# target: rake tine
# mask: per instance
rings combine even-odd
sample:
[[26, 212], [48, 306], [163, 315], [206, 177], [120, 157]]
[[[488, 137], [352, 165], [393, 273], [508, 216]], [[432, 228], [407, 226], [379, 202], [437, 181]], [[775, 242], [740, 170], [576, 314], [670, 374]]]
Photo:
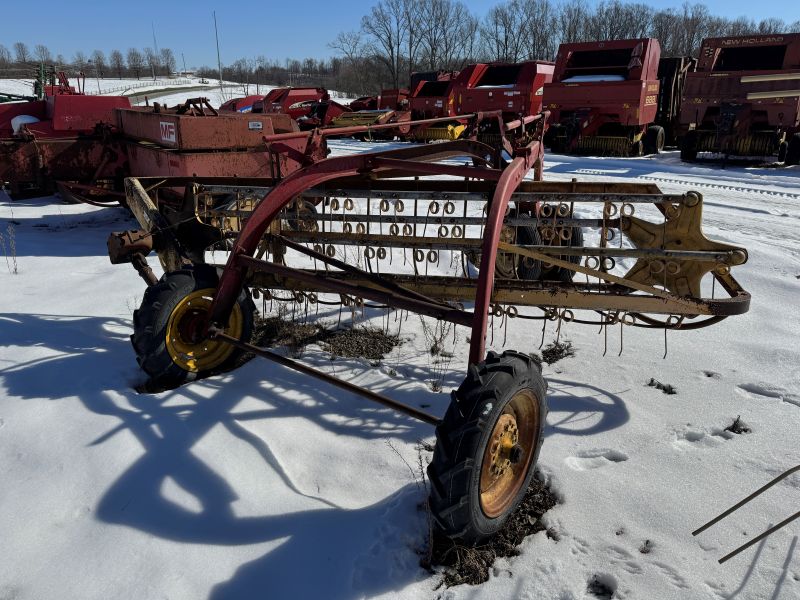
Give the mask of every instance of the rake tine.
[[767, 530], [728, 554], [718, 560], [718, 564], [722, 564], [734, 557], [751, 546], [775, 532], [796, 519], [800, 517], [800, 510], [798, 512], [771, 528]]
[[781, 474], [745, 498], [691, 533], [696, 536], [720, 521], [743, 506], [748, 503], [771, 487], [798, 471], [800, 471], [800, 464]]
[[[728, 509], [691, 533], [695, 537], [731, 514], [763, 493], [767, 490], [796, 472], [800, 471], [800, 464], [781, 474]], [[718, 560], [719, 564], [722, 564], [761, 540], [800, 517], [800, 511], [772, 527]]]

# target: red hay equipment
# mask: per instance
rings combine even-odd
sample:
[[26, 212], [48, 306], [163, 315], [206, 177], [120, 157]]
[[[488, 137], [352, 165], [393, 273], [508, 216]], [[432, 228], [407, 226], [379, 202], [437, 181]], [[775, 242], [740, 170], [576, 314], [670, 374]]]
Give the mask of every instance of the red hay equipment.
[[[17, 104], [0, 105], [0, 183], [8, 182], [11, 194], [15, 196], [52, 194], [57, 188], [60, 180], [92, 185], [113, 182], [119, 187], [126, 172], [124, 165], [125, 155], [114, 135], [116, 119], [115, 109], [130, 107], [129, 99], [122, 97], [89, 96], [74, 93], [60, 93], [41, 100]], [[23, 115], [34, 117], [39, 121], [22, 124], [15, 133], [11, 127], [12, 118]]]
[[[465, 115], [468, 124], [465, 139], [324, 159], [324, 130], [263, 136], [266, 152], [288, 155], [299, 168], [257, 179], [190, 177], [127, 178], [126, 201], [143, 229], [111, 234], [108, 251], [113, 263], [131, 262], [148, 285], [140, 308], [134, 313], [132, 342], [139, 364], [157, 388], [171, 387], [230, 367], [241, 353], [248, 351], [436, 426], [437, 443], [429, 469], [430, 509], [437, 527], [464, 545], [479, 543], [498, 531], [527, 491], [542, 440], [546, 414], [546, 385], [536, 361], [523, 351], [487, 352], [494, 320], [519, 323], [575, 322], [606, 328], [632, 326], [669, 330], [696, 329], [748, 310], [749, 296], [730, 275], [731, 268], [748, 260], [744, 249], [707, 239], [701, 231], [702, 197], [698, 193], [664, 194], [653, 184], [542, 182], [544, 113], [504, 122], [500, 112]], [[252, 298], [310, 306], [344, 306], [357, 312], [407, 311], [469, 329], [468, 363], [465, 376], [443, 417], [342, 380], [252, 342], [255, 308]], [[491, 147], [476, 138], [488, 122], [498, 127], [499, 143]], [[165, 273], [157, 279], [144, 257], [155, 249]], [[601, 243], [596, 247], [583, 244], [583, 227], [599, 229]], [[724, 293], [703, 298], [701, 280], [711, 278]], [[597, 205], [596, 218], [582, 218], [573, 208], [588, 202]], [[225, 266], [206, 263], [210, 248], [228, 254]], [[634, 263], [623, 275], [610, 272], [622, 257]], [[606, 243], [624, 235], [629, 243]], [[289, 150], [292, 140], [306, 151]]]
[[777, 155], [779, 163], [800, 164], [800, 33], [760, 35], [705, 39], [702, 44], [697, 69], [687, 77], [680, 116], [681, 158], [693, 162], [702, 151], [731, 156], [765, 157]]
[[638, 39], [562, 44], [559, 48], [552, 82], [544, 85], [544, 105], [551, 113], [546, 143], [556, 152], [595, 153], [628, 156], [656, 153], [664, 147], [665, 135], [662, 127], [652, 126], [656, 117], [659, 89], [658, 70], [660, 55], [659, 42], [652, 38]]

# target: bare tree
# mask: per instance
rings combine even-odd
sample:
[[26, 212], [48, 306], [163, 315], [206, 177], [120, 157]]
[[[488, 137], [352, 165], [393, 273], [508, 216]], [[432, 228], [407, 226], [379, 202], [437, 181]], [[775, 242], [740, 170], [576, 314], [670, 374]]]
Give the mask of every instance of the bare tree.
[[56, 55], [55, 61], [56, 65], [61, 66], [67, 65], [66, 64], [66, 60], [62, 53], [61, 55], [60, 53]]
[[124, 59], [122, 53], [116, 49], [111, 51], [109, 58], [110, 66], [115, 70], [120, 80], [123, 76], [123, 70], [125, 66]]
[[27, 63], [30, 58], [30, 53], [28, 48], [26, 44], [22, 42], [16, 42], [13, 47], [14, 49], [16, 61], [18, 63]]
[[542, 23], [551, 23], [555, 21], [557, 12], [550, 0], [520, 0], [515, 8], [519, 13], [519, 21], [522, 27], [520, 45], [522, 55], [521, 58], [536, 60], [551, 60], [556, 52], [558, 44], [553, 27], [542, 27]]
[[516, 62], [520, 59], [521, 49], [520, 29], [522, 25], [519, 21], [519, 14], [513, 2], [494, 6], [485, 17], [480, 28], [480, 33], [483, 46], [483, 53], [488, 60], [507, 62]]
[[135, 48], [130, 48], [127, 52], [127, 63], [129, 69], [133, 70], [138, 81], [139, 77], [144, 66], [144, 58], [141, 52]]
[[52, 63], [52, 56], [50, 51], [45, 45], [41, 44], [37, 44], [34, 49], [34, 55], [39, 63]]
[[758, 33], [763, 34], [769, 34], [780, 33], [786, 31], [786, 23], [782, 19], [774, 18], [767, 18], [760, 21], [757, 28]]
[[401, 54], [407, 39], [407, 21], [405, 17], [405, 0], [381, 0], [378, 4], [372, 8], [370, 14], [362, 18], [362, 29], [370, 38], [370, 49], [385, 66], [389, 72], [394, 88], [399, 87], [399, 73], [401, 66]]
[[160, 52], [160, 61], [161, 65], [166, 71], [165, 75], [170, 75], [176, 71], [176, 60], [172, 50], [169, 48], [162, 48]]
[[680, 19], [673, 9], [668, 10], [658, 11], [654, 13], [648, 35], [659, 40], [663, 55], [672, 56], [676, 56], [681, 55], [677, 49], [677, 34], [676, 30]]
[[75, 53], [73, 61], [75, 65], [79, 71], [84, 71], [87, 70], [88, 60], [84, 52], [79, 50]]
[[11, 62], [11, 53], [5, 45], [0, 44], [0, 66], [8, 66]]
[[347, 91], [354, 91], [358, 96], [367, 93], [368, 86], [364, 84], [368, 78], [374, 80], [374, 75], [365, 68], [367, 45], [363, 34], [359, 31], [351, 31], [347, 32], [340, 32], [337, 36], [328, 46], [344, 58], [339, 74], [339, 80]]
[[93, 64], [96, 71], [96, 75], [102, 78], [105, 74], [106, 64], [106, 58], [104, 53], [100, 50], [94, 50], [91, 56], [91, 61]]
[[144, 56], [146, 65], [151, 69], [151, 73], [155, 79], [157, 73], [160, 67], [160, 57], [152, 48], [148, 47], [144, 49]]
[[587, 18], [591, 11], [585, 0], [569, 0], [561, 4], [558, 8], [555, 22], [559, 40], [559, 43], [573, 43], [587, 40], [586, 26]]
[[416, 5], [419, 12], [418, 25], [420, 42], [418, 52], [421, 65], [428, 70], [460, 68], [467, 56], [472, 56], [475, 50], [478, 26], [478, 21], [462, 2], [451, 0], [423, 0]]

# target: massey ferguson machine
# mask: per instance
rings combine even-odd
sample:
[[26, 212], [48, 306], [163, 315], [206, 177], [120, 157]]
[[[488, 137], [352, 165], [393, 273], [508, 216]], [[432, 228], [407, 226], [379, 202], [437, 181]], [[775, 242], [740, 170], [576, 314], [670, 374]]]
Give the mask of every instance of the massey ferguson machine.
[[[542, 443], [547, 414], [546, 385], [531, 345], [506, 349], [502, 328], [531, 326], [531, 338], [570, 322], [619, 333], [621, 353], [623, 329], [642, 327], [671, 333], [695, 330], [748, 311], [750, 298], [730, 273], [748, 259], [746, 249], [706, 238], [702, 230], [703, 197], [697, 192], [663, 194], [653, 183], [542, 182], [545, 113], [505, 121], [500, 111], [467, 115], [467, 130], [460, 140], [325, 159], [323, 130], [267, 135], [265, 126], [261, 153], [289, 159], [258, 178], [158, 177], [125, 179], [126, 201], [139, 223], [139, 230], [114, 233], [108, 240], [112, 263], [131, 263], [147, 284], [140, 307], [133, 314], [132, 346], [137, 361], [154, 386], [165, 389], [233, 367], [243, 352], [262, 357], [321, 382], [315, 401], [322, 401], [332, 385], [435, 427], [436, 443], [428, 472], [431, 514], [437, 528], [462, 544], [478, 544], [498, 532], [527, 492]], [[434, 409], [365, 388], [261, 345], [253, 339], [256, 301], [287, 319], [340, 312], [387, 319], [410, 312], [465, 330], [443, 337], [448, 345], [466, 342], [463, 383]], [[490, 146], [476, 139], [486, 119], [498, 123], [499, 143]], [[143, 140], [161, 136], [161, 116], [141, 122]], [[584, 227], [594, 229], [597, 245], [571, 244]], [[164, 273], [157, 278], [144, 257], [155, 250]], [[192, 128], [179, 128], [169, 138], [186, 139]]]
[[800, 33], [792, 33], [704, 39], [702, 44], [696, 72], [689, 74], [686, 81], [680, 114], [681, 142], [681, 158], [685, 161], [696, 160], [700, 152], [710, 152], [724, 156], [768, 157], [777, 155], [778, 161], [790, 165], [800, 164]]
[[307, 150], [304, 137], [283, 142], [280, 153], [270, 152], [265, 145], [264, 137], [299, 132], [297, 123], [286, 114], [220, 112], [211, 107], [206, 98], [195, 98], [173, 108], [162, 107], [123, 109], [117, 110], [118, 130], [128, 161], [128, 173], [135, 176], [185, 177], [200, 174], [208, 176], [253, 177], [267, 173], [281, 176], [298, 169], [302, 164], [293, 158], [296, 154], [309, 155], [309, 160], [320, 160], [324, 155]]
[[665, 145], [665, 132], [663, 127], [654, 123], [656, 119], [659, 91], [658, 71], [661, 47], [655, 38], [562, 44], [558, 51], [552, 82], [544, 84], [544, 106], [550, 113], [550, 124], [545, 143], [556, 152], [629, 156], [658, 153]]

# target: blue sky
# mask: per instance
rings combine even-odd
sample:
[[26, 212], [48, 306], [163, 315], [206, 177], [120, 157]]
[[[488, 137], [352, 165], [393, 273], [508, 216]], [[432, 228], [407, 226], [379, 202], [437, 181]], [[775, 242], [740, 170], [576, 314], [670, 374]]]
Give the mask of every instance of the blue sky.
[[[96, 48], [107, 53], [114, 48], [124, 51], [131, 46], [144, 47], [152, 44], [151, 21], [155, 26], [158, 45], [172, 47], [180, 64], [181, 53], [185, 54], [187, 66], [212, 65], [216, 62], [212, 14], [215, 9], [219, 26], [222, 59], [227, 65], [242, 56], [253, 57], [261, 54], [275, 59], [331, 56], [327, 45], [339, 31], [357, 28], [361, 18], [372, 4], [371, 0], [356, 1], [316, 0], [283, 1], [267, 0], [241, 0], [225, 3], [218, 0], [126, 0], [81, 1], [75, 0], [1, 0], [3, 26], [0, 35], [0, 43], [10, 48], [17, 41], [23, 41], [31, 47], [38, 43], [46, 43], [54, 54], [63, 53], [69, 60], [79, 48], [90, 54]], [[716, 14], [729, 17], [745, 16], [756, 19], [775, 16], [790, 22], [800, 19], [800, 0], [776, 0], [763, 4], [745, 0], [708, 0], [704, 3]], [[480, 17], [497, 2], [490, 0], [467, 0], [466, 4]], [[680, 6], [680, 0], [656, 0], [647, 3], [658, 8]]]

